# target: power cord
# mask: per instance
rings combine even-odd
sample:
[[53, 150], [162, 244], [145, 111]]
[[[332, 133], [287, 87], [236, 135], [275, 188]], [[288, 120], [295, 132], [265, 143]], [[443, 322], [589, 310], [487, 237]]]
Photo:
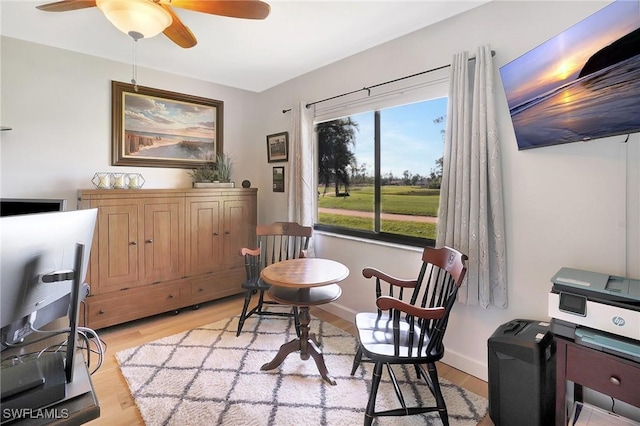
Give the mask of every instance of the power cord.
[[[97, 366], [89, 373], [92, 375], [102, 366], [106, 349], [104, 343], [99, 336], [94, 330], [87, 327], [78, 327], [77, 332], [81, 339], [76, 348], [87, 351], [85, 360], [88, 368], [91, 368], [91, 354], [96, 354], [98, 357]], [[67, 348], [68, 339], [65, 340], [48, 346], [38, 351], [22, 354], [13, 354], [0, 361], [3, 366], [6, 364], [14, 365], [25, 362], [27, 360], [40, 357], [46, 354], [59, 352]], [[36, 316], [32, 314], [29, 320], [29, 327], [32, 333], [40, 334], [40, 337], [17, 343], [2, 342], [4, 345], [11, 348], [17, 348], [29, 346], [34, 344], [71, 331], [68, 327], [56, 330], [40, 330], [33, 327], [33, 320]]]

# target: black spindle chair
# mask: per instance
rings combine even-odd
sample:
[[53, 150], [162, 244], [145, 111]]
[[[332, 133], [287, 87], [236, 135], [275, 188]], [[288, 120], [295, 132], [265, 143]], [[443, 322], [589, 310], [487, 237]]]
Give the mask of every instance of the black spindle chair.
[[[258, 245], [257, 249], [242, 248], [241, 253], [245, 259], [246, 279], [242, 285], [245, 290], [245, 298], [237, 329], [237, 336], [239, 336], [246, 319], [255, 314], [266, 316], [270, 315], [277, 316], [294, 317], [296, 332], [300, 336], [298, 312], [297, 307], [292, 307], [291, 312], [275, 311], [266, 310], [267, 306], [279, 303], [269, 300], [265, 300], [264, 292], [269, 289], [269, 285], [260, 279], [260, 273], [263, 268], [271, 264], [285, 260], [306, 257], [309, 243], [313, 231], [312, 227], [302, 226], [294, 222], [277, 222], [269, 225], [257, 225], [256, 230]], [[257, 304], [251, 310], [249, 307], [252, 296], [258, 294]]]
[[[365, 268], [362, 272], [365, 278], [376, 278], [376, 304], [378, 309], [376, 313], [357, 313], [355, 323], [358, 333], [359, 345], [353, 364], [351, 375], [355, 374], [361, 362], [375, 363], [370, 393], [363, 424], [370, 425], [376, 416], [405, 416], [437, 411], [444, 425], [449, 425], [446, 405], [439, 386], [436, 362], [442, 358], [445, 350], [443, 342], [450, 312], [455, 301], [458, 288], [465, 276], [467, 256], [449, 247], [437, 249], [426, 247], [423, 252], [421, 268], [417, 278], [412, 280], [395, 278], [373, 268]], [[418, 406], [407, 407], [392, 365], [414, 365], [418, 380], [424, 379], [435, 399], [437, 405], [432, 407]], [[376, 396], [381, 380], [383, 366], [386, 366], [401, 408], [375, 412]], [[404, 302], [405, 292], [410, 299]]]

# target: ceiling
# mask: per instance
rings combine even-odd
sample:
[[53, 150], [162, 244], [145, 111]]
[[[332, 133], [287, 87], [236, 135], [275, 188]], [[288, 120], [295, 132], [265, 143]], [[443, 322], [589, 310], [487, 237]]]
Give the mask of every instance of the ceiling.
[[[271, 6], [270, 15], [264, 20], [244, 20], [205, 14], [174, 8], [185, 25], [189, 27], [199, 41], [192, 49], [180, 48], [163, 35], [141, 40], [137, 44], [137, 65], [256, 92], [260, 92], [313, 70], [476, 7], [491, 0], [417, 0], [411, 1], [389, 0], [364, 1], [356, 0], [329, 1], [311, 0], [266, 0]], [[57, 13], [39, 11], [36, 6], [54, 1], [21, 0], [17, 1], [0, 0], [0, 34], [10, 37], [127, 63], [133, 62], [133, 40], [113, 27], [97, 8], [93, 8]]]

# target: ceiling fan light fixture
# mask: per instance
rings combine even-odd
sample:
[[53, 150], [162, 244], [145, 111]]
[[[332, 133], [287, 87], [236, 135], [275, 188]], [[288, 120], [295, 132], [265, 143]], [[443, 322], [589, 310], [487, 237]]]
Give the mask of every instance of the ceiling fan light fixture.
[[121, 31], [137, 40], [141, 38], [149, 38], [154, 36], [165, 30], [172, 22], [171, 14], [159, 5], [149, 0], [96, 0], [96, 5], [113, 25]]

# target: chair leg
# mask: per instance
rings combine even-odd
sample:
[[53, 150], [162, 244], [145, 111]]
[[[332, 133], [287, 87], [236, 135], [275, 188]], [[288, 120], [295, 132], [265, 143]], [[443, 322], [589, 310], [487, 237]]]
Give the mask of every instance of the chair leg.
[[236, 337], [238, 337], [243, 327], [246, 317], [247, 310], [250, 302], [253, 291], [248, 289], [245, 293], [245, 298], [241, 315], [240, 315]]
[[438, 413], [441, 419], [444, 426], [449, 426], [448, 415], [446, 404], [442, 395], [438, 379], [438, 375], [436, 365], [433, 363], [428, 363], [427, 366], [427, 370], [432, 382], [434, 397], [435, 397], [438, 409]]
[[264, 290], [258, 290], [259, 292], [258, 304], [256, 308], [256, 312], [259, 316], [262, 312], [264, 299]]
[[355, 376], [354, 375], [361, 361], [362, 357], [362, 351], [359, 345], [358, 348], [354, 358], [353, 364], [351, 372], [351, 376]]
[[371, 389], [368, 402], [366, 409], [364, 421], [364, 426], [370, 426], [372, 423], [375, 416], [375, 405], [376, 397], [381, 378], [382, 373], [383, 363], [377, 361], [375, 364], [372, 378]]

